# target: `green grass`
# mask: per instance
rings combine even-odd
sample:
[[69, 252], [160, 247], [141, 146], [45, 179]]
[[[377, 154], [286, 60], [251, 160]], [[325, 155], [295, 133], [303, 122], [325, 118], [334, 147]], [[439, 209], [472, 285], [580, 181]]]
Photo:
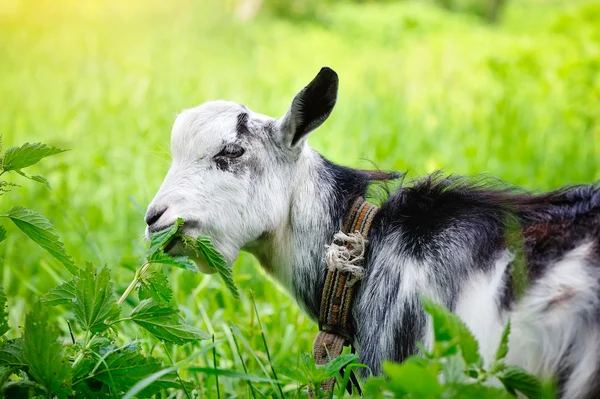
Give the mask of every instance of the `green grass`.
[[[0, 198], [0, 213], [19, 203], [49, 217], [77, 263], [107, 264], [121, 293], [131, 280], [145, 250], [143, 213], [169, 167], [169, 131], [177, 111], [220, 97], [237, 101], [260, 113], [282, 115], [296, 92], [324, 65], [332, 66], [340, 76], [340, 98], [331, 119], [309, 139], [310, 144], [334, 161], [356, 167], [408, 170], [413, 177], [438, 169], [457, 174], [489, 174], [536, 191], [600, 179], [597, 161], [600, 154], [600, 1], [515, 0], [509, 3], [502, 22], [491, 26], [469, 15], [448, 13], [425, 2], [407, 1], [389, 4], [338, 4], [327, 6], [318, 22], [280, 20], [265, 14], [248, 23], [235, 22], [214, 2], [180, 0], [172, 2], [81, 2], [23, 2], [13, 0], [0, 7], [0, 130], [6, 147], [36, 140], [71, 150], [32, 168], [29, 173], [43, 173], [50, 180], [52, 190], [17, 177], [12, 180], [24, 186]], [[216, 361], [223, 367], [246, 368], [253, 374], [263, 374], [257, 360], [270, 367], [249, 294], [253, 290], [273, 362], [293, 368], [310, 348], [317, 328], [276, 284], [269, 280], [250, 256], [244, 254], [236, 263], [233, 276], [243, 296], [240, 303], [232, 299], [219, 279], [174, 269], [169, 276], [183, 314], [191, 323], [216, 335]], [[66, 270], [8, 224], [10, 235], [0, 246], [2, 284], [8, 293], [11, 326], [20, 326], [32, 300], [63, 280]], [[249, 395], [248, 384], [221, 377], [221, 393]], [[169, 351], [175, 362], [197, 350], [189, 345]], [[136, 329], [120, 331], [122, 340], [145, 336]], [[213, 377], [205, 379], [205, 395], [217, 395]], [[252, 353], [228, 326], [229, 321], [238, 325]], [[197, 366], [212, 366], [212, 354], [206, 353], [196, 359]], [[66, 339], [67, 325], [60, 321]], [[266, 392], [274, 387], [258, 386]]]

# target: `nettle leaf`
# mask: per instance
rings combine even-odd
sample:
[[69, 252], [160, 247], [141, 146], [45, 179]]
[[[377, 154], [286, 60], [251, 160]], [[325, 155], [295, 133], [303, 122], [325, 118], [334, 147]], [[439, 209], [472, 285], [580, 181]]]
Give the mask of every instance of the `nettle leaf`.
[[76, 296], [76, 289], [75, 287], [77, 278], [73, 278], [58, 286], [53, 288], [40, 299], [43, 303], [50, 306], [65, 305], [71, 305]]
[[209, 237], [205, 236], [201, 236], [196, 239], [198, 253], [199, 252], [208, 264], [216, 270], [235, 299], [239, 299], [239, 293], [232, 277], [232, 270], [221, 253], [219, 253], [213, 245]]
[[172, 256], [166, 253], [160, 249], [156, 251], [148, 257], [148, 262], [165, 265], [174, 266], [194, 272], [198, 274], [198, 270], [194, 263], [186, 256]]
[[120, 309], [113, 295], [113, 285], [110, 279], [110, 275], [109, 270], [105, 267], [97, 275], [94, 267], [88, 263], [85, 268], [80, 271], [79, 277], [75, 282], [75, 297], [72, 303], [73, 311], [77, 320], [84, 331], [101, 332], [109, 328], [110, 322], [115, 320], [119, 317]]
[[465, 374], [466, 368], [465, 361], [461, 355], [457, 354], [457, 355], [450, 356], [444, 359], [442, 363], [442, 370], [444, 377], [444, 382], [447, 384], [459, 384], [463, 382], [465, 378]]
[[159, 339], [181, 345], [188, 342], [205, 339], [210, 339], [211, 335], [190, 325], [184, 324], [178, 315], [178, 310], [166, 304], [157, 302], [153, 298], [144, 300], [132, 311], [131, 318], [134, 322], [142, 327]]
[[7, 233], [6, 229], [2, 226], [0, 226], [0, 242], [6, 239], [7, 235]]
[[433, 367], [423, 367], [413, 362], [400, 364], [386, 362], [383, 366], [384, 373], [389, 377], [389, 387], [394, 393], [402, 395], [411, 394], [421, 397], [434, 397], [442, 393], [443, 389], [438, 380], [438, 371]]
[[168, 303], [172, 301], [173, 293], [169, 285], [167, 276], [160, 272], [152, 272], [146, 274], [140, 279], [140, 283], [138, 287], [138, 296], [140, 300], [150, 299], [151, 298], [158, 302]]
[[530, 399], [542, 398], [542, 386], [538, 379], [521, 368], [514, 366], [509, 366], [504, 369], [502, 373], [497, 376], [510, 393], [515, 394], [515, 391], [518, 391]]
[[26, 143], [18, 147], [12, 147], [7, 149], [1, 160], [2, 169], [6, 171], [21, 169], [35, 164], [44, 158], [53, 155], [67, 151], [39, 143]]
[[496, 362], [502, 361], [506, 356], [508, 352], [508, 342], [511, 329], [511, 325], [510, 320], [509, 320], [506, 325], [501, 338], [501, 341], [497, 350], [495, 357]]
[[27, 315], [25, 321], [25, 328], [23, 334], [23, 360], [28, 366], [28, 374], [37, 382], [47, 390], [49, 398], [53, 394], [59, 398], [66, 398], [71, 392], [71, 366], [68, 360], [64, 357], [62, 345], [58, 340], [58, 330], [49, 321], [48, 313], [40, 302], [36, 302], [31, 311]]
[[1, 393], [3, 398], [36, 398], [48, 396], [48, 395], [41, 386], [34, 381], [25, 379], [19, 380], [6, 382], [2, 387]]
[[10, 328], [8, 324], [8, 313], [6, 309], [7, 303], [7, 298], [3, 288], [1, 286], [0, 289], [0, 336], [4, 335]]
[[[132, 343], [109, 353], [99, 364], [92, 377], [98, 380], [109, 386], [115, 395], [121, 396], [141, 380], [165, 368], [159, 360], [149, 357], [145, 357], [139, 353], [136, 343]], [[175, 372], [170, 372], [155, 380], [138, 394], [137, 397], [149, 397], [164, 388], [175, 388], [180, 386]]]
[[[425, 310], [432, 316], [436, 344], [441, 343], [443, 347], [447, 347], [457, 344], [459, 345], [464, 359], [467, 365], [478, 363], [480, 358], [478, 345], [477, 341], [466, 325], [462, 321], [459, 317], [453, 314], [444, 306], [434, 302], [426, 297], [421, 297]], [[447, 352], [451, 354], [454, 352]]]
[[35, 175], [30, 175], [20, 170], [15, 170], [15, 172], [26, 178], [39, 183], [46, 185], [47, 188], [51, 189], [51, 187], [47, 179], [43, 176], [37, 174]]
[[14, 373], [14, 369], [12, 367], [6, 366], [0, 366], [0, 387], [3, 387], [8, 380], [10, 376]]
[[9, 210], [7, 214], [1, 216], [10, 218], [17, 227], [30, 238], [44, 249], [51, 255], [58, 260], [75, 276], [79, 268], [75, 265], [72, 259], [66, 252], [63, 244], [48, 220], [39, 214], [27, 208], [20, 206], [15, 206]]
[[317, 366], [318, 369], [320, 369], [328, 375], [328, 378], [335, 376], [340, 372], [340, 370], [349, 364], [358, 361], [358, 355], [354, 354], [345, 354], [347, 355], [342, 355], [321, 366]]
[[20, 368], [26, 365], [23, 355], [23, 341], [20, 337], [19, 339], [8, 340], [2, 343], [0, 347], [0, 365], [9, 367], [14, 368]]
[[183, 219], [178, 218], [175, 223], [168, 228], [160, 231], [156, 233], [152, 234], [151, 239], [150, 246], [147, 252], [147, 257], [149, 261], [156, 251], [162, 250], [179, 231], [183, 225]]

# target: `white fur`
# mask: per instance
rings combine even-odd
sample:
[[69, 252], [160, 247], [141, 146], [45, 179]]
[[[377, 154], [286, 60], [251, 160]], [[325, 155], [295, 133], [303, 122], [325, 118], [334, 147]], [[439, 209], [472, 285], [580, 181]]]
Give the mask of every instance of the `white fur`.
[[571, 373], [571, 378], [566, 387], [567, 398], [580, 397], [587, 387], [579, 382], [586, 380], [586, 375], [597, 373], [597, 364], [600, 346], [598, 339], [599, 333], [598, 328], [589, 321], [598, 307], [598, 280], [594, 276], [586, 258], [592, 249], [593, 243], [585, 243], [567, 253], [553, 265], [544, 277], [534, 284], [519, 304], [511, 316], [512, 330], [507, 361], [511, 364], [519, 365], [533, 373], [543, 376], [551, 376], [560, 366], [559, 361], [567, 354], [580, 365]]
[[[269, 153], [266, 146], [258, 140], [249, 140], [246, 144], [244, 157], [251, 157], [266, 172], [260, 176], [253, 176], [248, 173], [238, 174], [221, 172], [215, 166], [213, 158], [225, 145], [236, 140], [235, 128], [238, 114], [242, 112], [250, 113], [253, 119], [266, 120], [270, 118], [252, 112], [235, 103], [216, 100], [182, 112], [177, 118], [173, 126], [171, 144], [173, 161], [164, 181], [148, 208], [168, 208], [155, 224], [167, 227], [179, 217], [184, 219], [184, 233], [194, 236], [202, 234], [209, 235], [216, 246], [229, 262], [234, 262], [243, 246], [258, 239], [261, 234], [283, 224], [289, 213], [287, 206], [292, 191], [286, 178], [292, 175], [293, 170], [276, 170], [274, 154]], [[210, 271], [200, 259], [194, 259], [203, 271]]]
[[455, 312], [467, 325], [479, 342], [480, 352], [486, 365], [493, 359], [501, 337], [505, 322], [505, 317], [499, 313], [499, 300], [504, 283], [504, 278], [507, 266], [514, 257], [506, 249], [496, 261], [491, 272], [485, 273], [475, 271], [464, 285], [456, 306]]

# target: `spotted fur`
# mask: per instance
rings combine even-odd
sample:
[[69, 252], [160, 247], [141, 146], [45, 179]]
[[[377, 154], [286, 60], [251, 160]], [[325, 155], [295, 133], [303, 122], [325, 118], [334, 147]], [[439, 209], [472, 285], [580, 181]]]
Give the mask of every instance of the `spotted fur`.
[[[558, 378], [561, 395], [566, 398], [600, 398], [600, 188], [596, 185], [577, 186], [537, 195], [488, 181], [436, 174], [404, 184], [384, 198], [370, 230], [365, 272], [352, 311], [356, 333], [353, 339], [361, 360], [377, 375], [384, 360], [400, 361], [417, 352], [417, 342], [431, 345], [432, 327], [419, 299], [423, 294], [453, 310], [468, 325], [480, 343], [485, 362], [491, 361], [508, 318], [513, 323], [507, 360], [538, 375]], [[372, 182], [396, 180], [401, 174], [352, 169], [329, 162], [306, 144], [306, 136], [324, 122], [336, 103], [338, 81], [336, 73], [326, 67], [294, 99], [289, 110], [279, 120], [260, 115], [236, 103], [213, 101], [180, 113], [172, 131], [172, 166], [147, 212], [148, 233], [165, 228], [182, 216], [187, 235], [208, 234], [229, 262], [233, 262], [241, 249], [253, 253], [268, 273], [289, 291], [312, 319], [317, 318], [325, 275], [324, 248], [340, 229], [355, 198], [366, 195]], [[519, 293], [513, 271], [519, 261], [519, 248], [526, 265], [527, 289]], [[517, 228], [517, 248], [513, 247], [511, 220]], [[196, 257], [199, 269], [210, 272], [210, 268]], [[173, 246], [172, 253], [186, 253], [179, 245]]]

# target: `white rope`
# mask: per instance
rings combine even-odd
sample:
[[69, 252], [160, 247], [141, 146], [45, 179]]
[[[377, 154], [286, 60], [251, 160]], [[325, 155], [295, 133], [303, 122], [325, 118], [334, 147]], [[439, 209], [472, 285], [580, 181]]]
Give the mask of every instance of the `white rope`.
[[348, 235], [340, 231], [334, 235], [334, 239], [332, 244], [327, 246], [326, 259], [326, 263], [329, 270], [338, 270], [342, 272], [346, 272], [351, 274], [351, 278], [348, 284], [352, 285], [364, 277], [364, 269], [362, 265], [364, 260], [365, 249], [368, 242], [360, 233], [356, 233]]

